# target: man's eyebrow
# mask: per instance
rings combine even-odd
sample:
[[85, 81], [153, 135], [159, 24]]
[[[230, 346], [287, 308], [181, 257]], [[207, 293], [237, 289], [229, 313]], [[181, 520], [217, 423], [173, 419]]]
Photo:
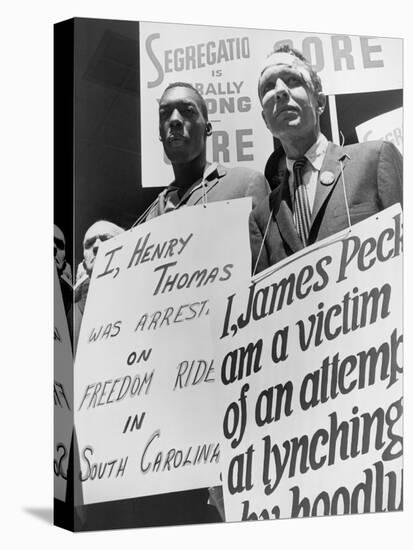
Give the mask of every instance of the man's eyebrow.
[[280, 71], [277, 74], [290, 71], [292, 70], [294, 71], [298, 71], [294, 67], [279, 63], [280, 64], [271, 64], [267, 66], [264, 67], [261, 73], [261, 77], [267, 70], [275, 68]]
[[292, 72], [301, 74], [301, 72], [298, 67], [292, 66], [286, 66], [284, 65], [280, 70], [279, 72], [282, 73], [288, 73]]
[[87, 239], [84, 242], [84, 246], [86, 246], [92, 244], [96, 239], [96, 237], [91, 237]]
[[159, 105], [159, 109], [169, 108], [175, 106], [184, 105], [188, 105], [197, 106], [197, 104], [195, 100], [189, 99], [177, 99], [179, 100], [172, 101], [165, 104], [160, 103]]

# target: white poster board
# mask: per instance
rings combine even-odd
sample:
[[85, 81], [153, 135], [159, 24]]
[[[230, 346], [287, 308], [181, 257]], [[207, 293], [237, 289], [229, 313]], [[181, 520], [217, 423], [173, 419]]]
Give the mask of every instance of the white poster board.
[[248, 217], [251, 206], [250, 197], [237, 200], [183, 208], [145, 223], [101, 245], [96, 259], [80, 333], [75, 366], [75, 421], [79, 446], [84, 504], [205, 487], [219, 483], [220, 431], [216, 384], [216, 366], [209, 320], [211, 296], [223, 299], [233, 286], [246, 283], [251, 269], [248, 230]]
[[361, 36], [318, 34], [284, 31], [140, 22], [140, 69], [141, 111], [142, 154], [142, 186], [166, 186], [173, 180], [173, 172], [159, 140], [158, 115], [158, 102], [167, 85], [179, 81], [189, 82], [198, 90], [206, 101], [213, 132], [207, 143], [207, 159], [225, 164], [250, 167], [262, 171], [273, 148], [272, 136], [263, 122], [257, 91], [260, 69], [266, 57], [274, 48], [286, 42], [303, 52], [321, 78], [324, 92], [328, 95], [402, 89], [402, 40]]
[[69, 454], [73, 428], [73, 357], [66, 315], [63, 302], [59, 279], [55, 267], [54, 272], [54, 387], [53, 391], [54, 399], [54, 497], [62, 501], [66, 501], [67, 474], [69, 459]]
[[266, 519], [396, 510], [402, 507], [402, 415], [403, 411], [402, 348], [402, 226], [400, 205], [396, 205], [343, 232], [310, 247], [256, 277], [249, 287], [234, 288], [224, 304], [214, 308], [214, 322], [220, 349], [217, 361], [223, 396], [222, 418], [223, 431], [222, 456], [224, 498], [227, 521]]
[[398, 108], [369, 120], [356, 127], [356, 131], [359, 142], [378, 140], [384, 140], [389, 141], [395, 145], [399, 150], [402, 155], [403, 153], [403, 108]]

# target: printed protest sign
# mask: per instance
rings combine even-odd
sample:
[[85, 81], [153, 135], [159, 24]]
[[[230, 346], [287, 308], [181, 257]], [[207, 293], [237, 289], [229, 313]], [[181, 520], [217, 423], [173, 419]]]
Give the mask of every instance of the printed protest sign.
[[214, 324], [220, 344], [217, 362], [224, 400], [222, 409], [223, 429], [222, 458], [224, 496], [227, 521], [397, 510], [402, 508], [402, 341], [402, 226], [400, 205], [396, 205], [325, 241], [318, 243], [257, 276], [247, 288], [233, 288], [225, 303], [214, 309]]
[[378, 140], [384, 140], [392, 142], [399, 150], [403, 154], [403, 108], [398, 108], [369, 120], [356, 127], [356, 131], [359, 142]]
[[402, 58], [402, 40], [363, 36], [319, 34], [285, 31], [248, 29], [142, 22], [140, 26], [140, 78], [141, 116], [142, 150], [142, 186], [167, 186], [171, 180], [171, 168], [159, 141], [158, 102], [165, 88], [171, 83], [184, 81], [193, 85], [205, 99], [212, 128], [212, 135], [207, 141], [207, 156], [210, 161], [262, 170], [273, 149], [273, 139], [262, 118], [257, 89], [261, 67], [268, 54], [285, 42], [303, 52], [321, 78], [324, 92], [329, 95], [400, 89], [402, 85], [402, 65], [394, 61]]
[[65, 502], [66, 496], [67, 472], [70, 446], [73, 429], [73, 412], [72, 408], [73, 384], [73, 356], [68, 327], [58, 275], [55, 268], [54, 277], [54, 394], [54, 497]]
[[219, 483], [220, 424], [216, 392], [216, 366], [209, 320], [211, 295], [223, 300], [233, 287], [247, 282], [250, 271], [248, 220], [251, 198], [184, 208], [152, 220], [102, 244], [95, 263], [80, 334], [75, 366], [75, 420], [79, 445], [84, 502], [88, 503], [141, 496], [210, 486]]

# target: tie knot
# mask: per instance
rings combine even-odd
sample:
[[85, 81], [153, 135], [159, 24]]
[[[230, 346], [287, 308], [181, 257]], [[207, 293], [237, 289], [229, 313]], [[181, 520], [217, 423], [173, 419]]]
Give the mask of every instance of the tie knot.
[[294, 163], [293, 168], [294, 172], [298, 171], [302, 172], [301, 171], [305, 164], [307, 160], [304, 156], [303, 158], [297, 159]]

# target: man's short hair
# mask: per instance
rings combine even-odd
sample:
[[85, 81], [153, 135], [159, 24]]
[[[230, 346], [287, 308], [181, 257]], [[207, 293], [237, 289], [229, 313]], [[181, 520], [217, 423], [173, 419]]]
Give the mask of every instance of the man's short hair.
[[[267, 58], [268, 58], [277, 53], [288, 53], [294, 56], [303, 62], [309, 72], [311, 81], [315, 92], [318, 93], [322, 91], [322, 85], [321, 80], [317, 73], [314, 70], [309, 62], [300, 51], [294, 48], [287, 44], [284, 44], [274, 49], [268, 54]], [[261, 100], [260, 93], [259, 95]]]
[[166, 87], [162, 94], [162, 96], [170, 89], [172, 88], [179, 87], [189, 88], [190, 89], [196, 94], [200, 101], [201, 112], [207, 122], [208, 120], [208, 111], [206, 103], [204, 99], [198, 90], [191, 84], [187, 82], [173, 82]]

